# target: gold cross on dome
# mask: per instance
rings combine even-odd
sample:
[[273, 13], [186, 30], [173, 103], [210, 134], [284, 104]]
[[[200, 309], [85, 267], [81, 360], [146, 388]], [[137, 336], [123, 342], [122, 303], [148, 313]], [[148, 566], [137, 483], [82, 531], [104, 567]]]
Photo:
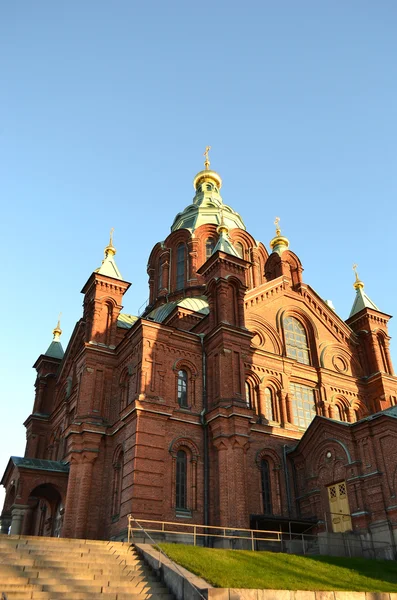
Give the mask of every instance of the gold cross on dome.
[[209, 156], [208, 156], [210, 149], [211, 151], [211, 146], [206, 146], [206, 147], [205, 151], [203, 155], [204, 155], [206, 159], [204, 163], [205, 169], [208, 170], [209, 170], [210, 165]]
[[280, 218], [278, 217], [276, 217], [274, 223], [276, 227], [276, 235], [279, 236], [281, 232], [281, 230], [279, 226]]
[[113, 244], [113, 239], [114, 227], [112, 227], [110, 231], [110, 238], [109, 245], [112, 246]]

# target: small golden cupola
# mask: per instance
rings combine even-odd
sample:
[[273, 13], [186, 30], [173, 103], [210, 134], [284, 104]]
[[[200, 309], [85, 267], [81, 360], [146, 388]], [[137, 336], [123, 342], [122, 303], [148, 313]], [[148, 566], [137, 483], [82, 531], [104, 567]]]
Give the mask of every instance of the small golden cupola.
[[282, 253], [289, 248], [289, 241], [287, 237], [281, 236], [281, 230], [279, 226], [280, 218], [276, 216], [274, 223], [276, 226], [276, 235], [270, 242], [270, 246], [273, 252], [279, 253], [280, 257]]
[[96, 271], [97, 273], [117, 279], [122, 280], [122, 276], [117, 266], [114, 258], [116, 253], [116, 250], [113, 244], [113, 238], [114, 228], [111, 228], [110, 233], [110, 239], [108, 244], [104, 250], [104, 258], [100, 267]]

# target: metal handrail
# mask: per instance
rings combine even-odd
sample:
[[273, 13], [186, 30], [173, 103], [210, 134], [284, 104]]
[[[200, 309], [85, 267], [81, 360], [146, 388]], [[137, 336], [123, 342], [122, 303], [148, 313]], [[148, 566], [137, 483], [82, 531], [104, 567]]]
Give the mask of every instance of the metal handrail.
[[[281, 542], [282, 537], [282, 532], [271, 530], [256, 530], [230, 527], [212, 526], [196, 524], [189, 524], [174, 522], [169, 522], [141, 519], [138, 521], [129, 514], [128, 529], [128, 541], [130, 541], [131, 533], [138, 529], [131, 526], [132, 521], [137, 522], [138, 527], [143, 529], [139, 523], [147, 523], [157, 525], [161, 525], [161, 528], [145, 528], [145, 532], [158, 533], [166, 533], [174, 535], [182, 535], [193, 536], [194, 544], [196, 546], [197, 537], [203, 537], [246, 540], [250, 540], [252, 549], [255, 550], [255, 541], [262, 541]], [[166, 529], [166, 525], [188, 529], [188, 531], [173, 530]], [[238, 532], [246, 533], [249, 535], [234, 535]], [[209, 530], [216, 530], [217, 533], [209, 533]], [[262, 537], [266, 533], [273, 537]], [[233, 535], [229, 535], [225, 532], [231, 532]]]
[[159, 552], [159, 566], [161, 563], [161, 555], [164, 555], [171, 562], [178, 572], [189, 584], [193, 589], [200, 597], [202, 600], [206, 600], [205, 596], [201, 594], [201, 593], [181, 571], [179, 565], [168, 556], [153, 539], [150, 535], [140, 524], [137, 520], [133, 518], [131, 514], [128, 515], [128, 543], [130, 543], [130, 525], [133, 520], [143, 532], [151, 541], [153, 546], [157, 548]]

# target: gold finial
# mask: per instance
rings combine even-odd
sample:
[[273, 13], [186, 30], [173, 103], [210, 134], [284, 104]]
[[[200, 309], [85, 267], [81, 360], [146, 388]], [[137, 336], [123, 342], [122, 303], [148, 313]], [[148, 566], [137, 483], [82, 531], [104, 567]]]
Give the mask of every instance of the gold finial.
[[221, 234], [222, 235], [223, 233], [228, 234], [229, 230], [229, 229], [225, 223], [224, 220], [224, 211], [222, 206], [220, 209], [221, 220], [219, 225], [217, 228], [217, 233]]
[[112, 227], [110, 231], [110, 238], [108, 246], [105, 249], [105, 257], [110, 256], [108, 255], [113, 256], [116, 254], [116, 250], [113, 245], [113, 239], [114, 227]]
[[59, 341], [60, 336], [62, 333], [61, 327], [60, 326], [60, 322], [62, 314], [63, 313], [59, 313], [57, 324], [53, 331], [53, 337], [54, 335], [53, 341]]
[[279, 226], [280, 218], [281, 217], [276, 217], [274, 223], [276, 227], [276, 236], [280, 236], [281, 232], [281, 230]]
[[208, 156], [210, 149], [211, 151], [211, 146], [206, 146], [206, 148], [204, 154], [203, 154], [205, 157], [206, 158], [204, 164], [206, 170], [209, 170], [210, 165], [209, 156]]
[[353, 287], [357, 290], [363, 288], [364, 288], [364, 284], [359, 278], [357, 270], [358, 265], [357, 264], [353, 264], [353, 270], [355, 274], [355, 281], [353, 285]]

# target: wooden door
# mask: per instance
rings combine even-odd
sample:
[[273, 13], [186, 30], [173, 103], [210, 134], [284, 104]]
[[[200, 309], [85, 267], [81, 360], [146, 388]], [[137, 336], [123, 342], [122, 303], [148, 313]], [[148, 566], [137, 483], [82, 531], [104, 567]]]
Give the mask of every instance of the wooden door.
[[328, 487], [328, 494], [330, 509], [332, 526], [333, 532], [341, 532], [350, 531], [352, 528], [352, 524], [350, 515], [350, 511], [348, 499], [346, 482], [341, 482], [336, 484], [335, 484]]

